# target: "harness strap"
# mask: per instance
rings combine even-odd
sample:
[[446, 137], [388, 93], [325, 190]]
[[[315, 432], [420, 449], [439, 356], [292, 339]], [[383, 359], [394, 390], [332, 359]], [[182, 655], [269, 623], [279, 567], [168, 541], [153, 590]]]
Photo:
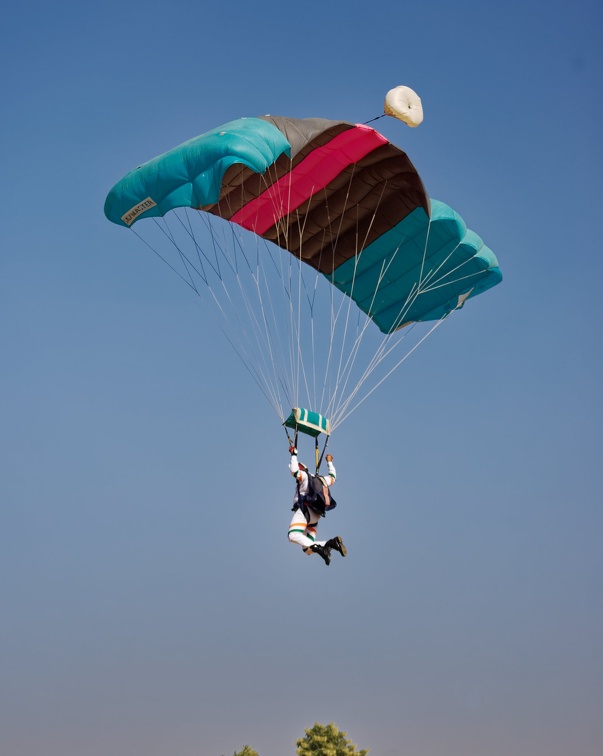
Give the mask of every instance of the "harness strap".
[[[327, 435], [325, 442], [320, 458], [317, 462], [317, 467], [316, 471], [318, 474], [318, 471], [322, 462], [330, 437], [328, 436]], [[318, 441], [316, 441], [317, 445], [318, 448]]]

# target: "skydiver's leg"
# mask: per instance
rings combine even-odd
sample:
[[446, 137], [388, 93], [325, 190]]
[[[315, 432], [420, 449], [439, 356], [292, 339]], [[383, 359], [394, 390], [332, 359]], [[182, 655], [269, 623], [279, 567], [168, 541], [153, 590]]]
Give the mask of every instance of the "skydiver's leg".
[[299, 544], [308, 555], [315, 553], [310, 550], [315, 543], [319, 545], [324, 545], [325, 541], [316, 541], [316, 526], [320, 516], [309, 510], [310, 521], [307, 520], [300, 508], [294, 514], [289, 527], [288, 536], [289, 540], [294, 543]]

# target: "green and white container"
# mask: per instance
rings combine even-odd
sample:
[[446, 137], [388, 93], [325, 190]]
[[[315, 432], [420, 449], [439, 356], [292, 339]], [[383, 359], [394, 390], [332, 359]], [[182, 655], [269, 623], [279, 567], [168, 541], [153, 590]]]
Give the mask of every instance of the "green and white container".
[[293, 408], [291, 413], [288, 418], [284, 421], [283, 425], [287, 427], [314, 437], [324, 433], [328, 436], [330, 435], [330, 424], [328, 419], [318, 413], [302, 408]]

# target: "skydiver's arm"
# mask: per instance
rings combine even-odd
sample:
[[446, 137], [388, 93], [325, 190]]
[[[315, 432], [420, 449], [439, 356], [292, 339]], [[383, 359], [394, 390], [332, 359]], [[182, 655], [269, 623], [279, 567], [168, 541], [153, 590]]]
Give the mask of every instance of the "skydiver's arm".
[[331, 478], [330, 484], [327, 479], [328, 485], [332, 485], [336, 479], [336, 471], [333, 462], [333, 457], [329, 454], [326, 458], [328, 472]]
[[299, 467], [296, 449], [295, 453], [291, 452], [290, 465], [290, 471], [293, 476], [300, 482], [301, 482], [303, 478], [303, 474]]

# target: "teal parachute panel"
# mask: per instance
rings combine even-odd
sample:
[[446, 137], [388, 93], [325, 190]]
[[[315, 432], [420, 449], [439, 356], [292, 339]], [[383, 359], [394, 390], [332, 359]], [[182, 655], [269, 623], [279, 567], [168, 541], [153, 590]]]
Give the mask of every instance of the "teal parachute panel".
[[420, 207], [351, 259], [336, 268], [328, 279], [344, 293], [352, 298], [384, 333], [390, 333], [411, 322], [438, 320], [463, 305], [465, 300], [482, 292], [500, 282], [502, 277], [495, 255], [473, 231], [467, 229], [461, 217], [446, 204], [432, 199], [430, 218]]
[[159, 217], [178, 207], [198, 208], [219, 201], [224, 173], [234, 164], [242, 164], [258, 174], [263, 174], [276, 160], [279, 156], [290, 151], [290, 144], [281, 131], [266, 120], [257, 118], [242, 118], [224, 125], [191, 140], [145, 163], [127, 174], [110, 192], [105, 203], [105, 216], [117, 225], [130, 226], [140, 218]]

